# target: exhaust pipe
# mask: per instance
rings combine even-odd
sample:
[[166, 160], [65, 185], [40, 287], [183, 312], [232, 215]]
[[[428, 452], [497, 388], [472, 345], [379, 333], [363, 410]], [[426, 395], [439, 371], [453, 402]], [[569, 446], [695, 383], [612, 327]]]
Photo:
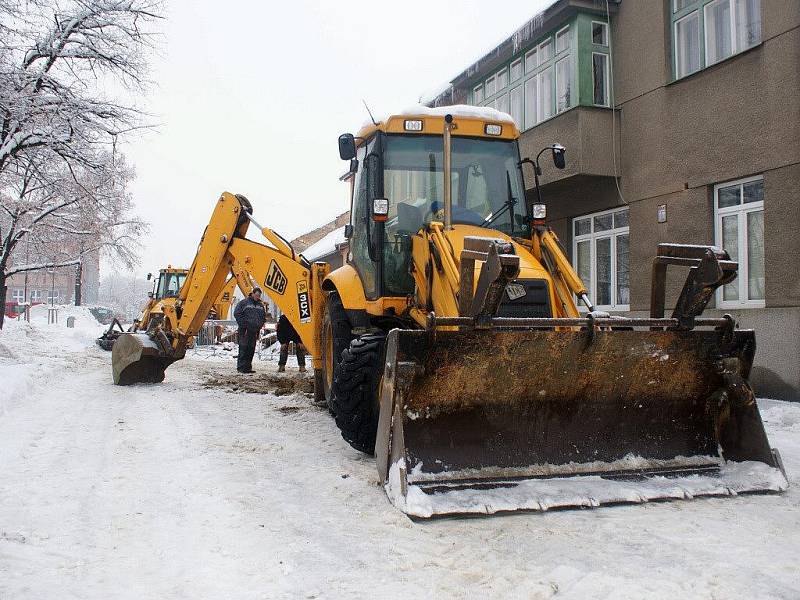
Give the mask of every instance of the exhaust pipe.
[[448, 230], [452, 229], [452, 207], [451, 184], [451, 130], [456, 128], [452, 114], [447, 114], [445, 118], [443, 144], [443, 171], [444, 183], [443, 187], [444, 203], [444, 229]]

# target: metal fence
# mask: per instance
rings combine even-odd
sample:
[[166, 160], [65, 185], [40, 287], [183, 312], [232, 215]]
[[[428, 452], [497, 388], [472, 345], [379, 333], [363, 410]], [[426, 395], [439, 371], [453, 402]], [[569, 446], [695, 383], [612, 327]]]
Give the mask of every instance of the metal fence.
[[[231, 357], [235, 359], [238, 354], [238, 326], [235, 320], [206, 320], [195, 337], [191, 353], [202, 358], [221, 357]], [[259, 360], [278, 361], [279, 347], [275, 330], [275, 324], [267, 324], [261, 335], [256, 351], [256, 355]]]

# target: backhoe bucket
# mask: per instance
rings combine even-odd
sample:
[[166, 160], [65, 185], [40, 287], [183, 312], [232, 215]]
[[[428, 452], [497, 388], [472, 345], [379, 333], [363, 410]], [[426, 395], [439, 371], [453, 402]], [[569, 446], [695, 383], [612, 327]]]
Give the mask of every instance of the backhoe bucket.
[[158, 383], [164, 380], [165, 370], [175, 359], [165, 356], [156, 343], [145, 333], [123, 333], [115, 341], [112, 348], [112, 370], [114, 383], [118, 385], [129, 385], [139, 383]]
[[788, 485], [778, 454], [770, 448], [755, 400], [747, 381], [755, 347], [754, 332], [728, 329], [693, 330], [521, 329], [455, 329], [447, 330], [393, 330], [389, 335], [380, 398], [380, 413], [376, 451], [379, 471], [391, 501], [410, 516], [420, 517], [573, 507], [784, 490]]

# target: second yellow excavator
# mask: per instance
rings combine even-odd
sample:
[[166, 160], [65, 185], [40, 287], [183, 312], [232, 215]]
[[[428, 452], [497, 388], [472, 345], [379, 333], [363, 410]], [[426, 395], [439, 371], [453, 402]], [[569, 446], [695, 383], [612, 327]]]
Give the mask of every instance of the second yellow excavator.
[[[516, 126], [504, 113], [472, 107], [448, 107], [399, 113], [339, 138], [340, 157], [349, 162], [352, 216], [345, 232], [350, 244], [347, 264], [331, 273], [325, 263], [310, 263], [274, 231], [256, 224], [248, 199], [224, 192], [217, 203], [177, 302], [164, 307], [163, 319], [144, 334], [125, 334], [114, 347], [113, 370], [116, 384], [163, 380], [165, 367], [183, 357], [188, 338], [196, 332], [229, 273], [250, 273], [289, 318], [313, 357], [317, 399], [327, 403], [345, 440], [357, 449], [376, 455], [378, 471], [393, 504], [414, 517], [570, 507], [786, 489], [787, 483], [777, 452], [770, 447], [748, 379], [755, 349], [754, 332], [737, 329], [731, 318], [706, 319], [700, 315], [715, 289], [736, 277], [737, 266], [722, 249], [662, 244], [654, 263], [651, 318], [616, 318], [594, 310], [584, 286], [547, 223], [542, 199], [526, 196], [522, 169], [530, 162], [538, 176], [538, 160], [520, 159]], [[689, 274], [671, 317], [664, 318], [666, 269], [670, 265], [689, 267]], [[564, 168], [565, 149], [555, 143], [550, 149], [556, 167]], [[251, 223], [267, 238], [263, 244], [246, 238]]]

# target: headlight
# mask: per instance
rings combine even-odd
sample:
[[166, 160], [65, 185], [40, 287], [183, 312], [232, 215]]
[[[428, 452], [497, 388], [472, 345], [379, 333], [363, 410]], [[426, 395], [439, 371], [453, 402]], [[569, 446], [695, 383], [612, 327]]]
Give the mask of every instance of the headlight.
[[533, 204], [533, 220], [544, 220], [546, 217], [546, 213], [547, 213], [545, 204]]
[[423, 130], [423, 120], [404, 120], [404, 131], [413, 131], [418, 132]]
[[496, 136], [500, 136], [502, 133], [502, 126], [497, 124], [485, 124], [485, 131], [486, 135]]

